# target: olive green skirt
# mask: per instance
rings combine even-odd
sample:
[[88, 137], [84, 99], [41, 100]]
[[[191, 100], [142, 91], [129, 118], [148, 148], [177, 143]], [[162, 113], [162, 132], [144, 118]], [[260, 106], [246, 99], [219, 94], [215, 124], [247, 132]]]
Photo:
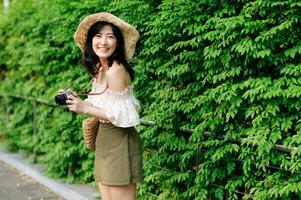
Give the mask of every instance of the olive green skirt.
[[96, 140], [96, 145], [95, 156], [94, 169], [95, 181], [100, 182], [107, 185], [127, 185], [131, 183], [137, 183], [141, 181], [142, 177], [142, 163], [141, 142], [140, 138], [136, 131], [134, 127], [124, 128], [117, 127], [110, 123], [100, 123], [98, 134]]

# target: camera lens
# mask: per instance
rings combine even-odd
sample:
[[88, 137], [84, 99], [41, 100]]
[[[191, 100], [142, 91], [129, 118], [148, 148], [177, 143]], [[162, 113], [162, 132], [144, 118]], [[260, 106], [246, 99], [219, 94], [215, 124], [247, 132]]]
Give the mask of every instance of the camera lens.
[[66, 105], [67, 95], [68, 94], [63, 93], [61, 94], [59, 94], [55, 96], [55, 102], [59, 105]]

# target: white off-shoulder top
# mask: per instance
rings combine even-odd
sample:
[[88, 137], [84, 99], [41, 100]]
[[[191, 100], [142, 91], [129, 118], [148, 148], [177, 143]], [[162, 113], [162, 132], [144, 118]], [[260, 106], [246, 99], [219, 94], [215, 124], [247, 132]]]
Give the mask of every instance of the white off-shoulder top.
[[135, 98], [132, 85], [128, 86], [124, 91], [120, 92], [114, 92], [109, 89], [102, 85], [97, 83], [92, 83], [92, 89], [91, 93], [98, 93], [104, 91], [101, 95], [90, 95], [84, 100], [90, 102], [94, 106], [103, 109], [107, 116], [109, 121], [99, 120], [103, 123], [107, 123], [111, 122], [114, 125], [118, 127], [131, 127], [140, 124], [139, 114], [140, 106], [139, 101]]

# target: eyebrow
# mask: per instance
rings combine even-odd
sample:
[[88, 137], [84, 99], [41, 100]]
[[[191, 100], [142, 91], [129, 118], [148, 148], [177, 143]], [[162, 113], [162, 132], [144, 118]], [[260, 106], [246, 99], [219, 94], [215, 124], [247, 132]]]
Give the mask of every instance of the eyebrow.
[[[108, 32], [110, 33], [106, 33], [106, 35], [114, 35], [114, 33], [112, 32]], [[103, 34], [100, 32], [96, 33], [99, 34]]]

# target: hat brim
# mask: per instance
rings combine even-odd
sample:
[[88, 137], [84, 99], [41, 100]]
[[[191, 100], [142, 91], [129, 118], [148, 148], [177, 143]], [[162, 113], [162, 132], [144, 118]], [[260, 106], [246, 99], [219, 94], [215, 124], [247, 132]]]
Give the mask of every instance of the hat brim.
[[139, 33], [134, 26], [131, 25], [127, 23], [121, 19], [109, 13], [103, 12], [99, 13], [92, 14], [84, 18], [80, 23], [74, 35], [74, 38], [77, 45], [78, 45], [82, 52], [84, 51], [86, 43], [87, 34], [92, 25], [98, 22], [104, 21], [113, 24], [119, 28], [124, 38], [125, 57], [127, 60], [131, 60], [133, 58], [137, 42], [139, 38]]

